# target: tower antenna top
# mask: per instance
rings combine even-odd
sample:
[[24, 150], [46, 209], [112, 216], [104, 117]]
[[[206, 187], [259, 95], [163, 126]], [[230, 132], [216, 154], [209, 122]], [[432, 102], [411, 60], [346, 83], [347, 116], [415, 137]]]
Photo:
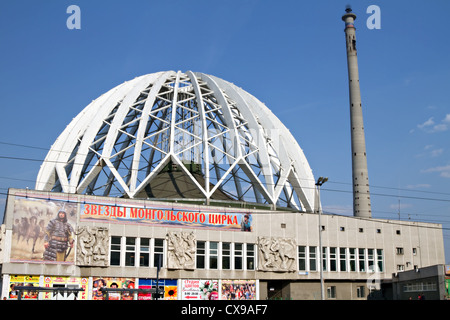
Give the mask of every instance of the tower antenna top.
[[345, 11], [348, 13], [352, 12], [351, 6], [350, 5], [346, 5], [346, 7]]

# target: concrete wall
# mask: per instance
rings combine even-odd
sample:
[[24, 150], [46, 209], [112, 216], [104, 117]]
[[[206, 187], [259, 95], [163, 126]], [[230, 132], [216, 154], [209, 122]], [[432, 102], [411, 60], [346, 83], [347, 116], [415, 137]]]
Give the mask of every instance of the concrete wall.
[[[322, 215], [321, 223], [324, 228], [322, 232], [322, 243], [324, 247], [362, 248], [382, 249], [385, 269], [382, 273], [358, 272], [323, 272], [326, 285], [335, 285], [337, 290], [337, 299], [356, 299], [356, 286], [367, 283], [370, 279], [389, 280], [398, 273], [397, 266], [402, 265], [407, 270], [445, 263], [442, 227], [438, 224], [391, 220], [371, 219], [332, 215]], [[191, 229], [195, 234], [197, 240], [208, 241], [250, 243], [257, 244], [259, 237], [293, 238], [298, 246], [319, 246], [319, 218], [317, 214], [244, 210], [251, 213], [254, 219], [252, 232], [221, 231], [202, 228]], [[301, 272], [272, 272], [252, 270], [169, 270], [163, 268], [160, 273], [161, 278], [179, 279], [188, 278], [219, 279], [249, 279], [260, 280], [260, 298], [269, 297], [269, 281], [276, 280], [283, 281], [282, 296], [294, 299], [320, 299], [319, 271]], [[65, 276], [103, 276], [152, 278], [156, 276], [156, 268], [120, 267], [80, 267], [73, 265], [66, 265], [35, 263], [11, 263], [9, 259], [14, 213], [14, 195], [17, 191], [24, 194], [25, 190], [10, 189], [4, 221], [6, 231], [2, 243], [4, 247], [2, 274], [26, 274]], [[132, 224], [89, 222], [78, 221], [78, 225], [93, 225], [109, 227], [109, 235], [131, 237], [164, 238], [169, 231], [186, 231], [186, 228]], [[87, 199], [91, 201], [106, 200], [99, 197], [90, 197], [82, 195], [70, 195], [81, 203]], [[27, 195], [32, 196], [47, 197], [51, 196], [68, 197], [63, 194], [52, 194], [35, 192], [27, 190]], [[122, 203], [141, 204], [142, 201], [120, 199]], [[197, 206], [192, 206], [197, 210], [207, 210], [212, 208]], [[190, 205], [173, 204], [188, 209]], [[231, 213], [231, 208], [220, 208]], [[399, 255], [398, 248], [403, 248]]]

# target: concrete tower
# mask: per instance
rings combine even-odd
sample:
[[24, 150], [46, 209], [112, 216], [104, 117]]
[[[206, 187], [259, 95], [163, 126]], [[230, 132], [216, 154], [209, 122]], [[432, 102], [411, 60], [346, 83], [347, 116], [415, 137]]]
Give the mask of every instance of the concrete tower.
[[371, 208], [369, 186], [366, 151], [360, 89], [355, 32], [354, 21], [357, 17], [352, 11], [350, 7], [346, 7], [346, 13], [341, 17], [345, 24], [345, 30], [347, 54], [349, 85], [350, 114], [351, 124], [351, 139], [352, 159], [353, 199], [354, 215], [358, 217], [371, 218]]

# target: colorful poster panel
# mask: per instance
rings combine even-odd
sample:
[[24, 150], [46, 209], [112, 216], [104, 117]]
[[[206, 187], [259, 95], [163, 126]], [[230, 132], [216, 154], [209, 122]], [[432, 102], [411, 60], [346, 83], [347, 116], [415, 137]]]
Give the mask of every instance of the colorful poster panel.
[[68, 277], [60, 277], [44, 276], [44, 287], [51, 288], [80, 288], [85, 290], [76, 293], [70, 292], [59, 293], [48, 291], [44, 291], [42, 294], [42, 300], [62, 300], [60, 299], [68, 300], [88, 300], [88, 278]]
[[50, 200], [16, 197], [14, 203], [13, 228], [11, 247], [11, 262], [27, 262], [73, 264], [74, 260], [74, 231], [76, 224], [77, 204], [66, 201]]
[[135, 280], [126, 278], [93, 278], [92, 300], [134, 300], [134, 293], [131, 291], [122, 291], [118, 292], [110, 291], [106, 295], [106, 291], [102, 291], [101, 288], [107, 288], [111, 289], [115, 288], [120, 289], [135, 289]]
[[218, 288], [219, 290], [218, 280], [182, 280], [181, 283], [182, 296], [182, 300], [219, 300]]
[[[168, 300], [178, 300], [178, 293], [177, 280], [170, 280], [160, 279], [158, 282], [159, 289], [161, 294], [164, 295], [159, 299]], [[157, 281], [154, 279], [139, 279], [139, 289], [156, 289]], [[140, 292], [138, 295], [138, 300], [152, 300], [154, 296], [151, 292]]]
[[25, 276], [11, 275], [10, 278], [9, 295], [9, 299], [14, 300], [18, 300], [19, 291], [14, 288], [19, 287], [25, 286], [26, 287], [30, 287], [30, 290], [22, 291], [21, 299], [32, 300], [38, 300], [38, 292], [32, 289], [35, 287], [39, 287], [39, 276]]
[[256, 300], [256, 280], [222, 280], [221, 284], [222, 284], [221, 300]]

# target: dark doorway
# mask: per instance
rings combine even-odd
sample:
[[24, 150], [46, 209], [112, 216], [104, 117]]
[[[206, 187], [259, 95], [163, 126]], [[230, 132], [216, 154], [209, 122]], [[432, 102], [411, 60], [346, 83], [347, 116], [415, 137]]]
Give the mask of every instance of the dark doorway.
[[268, 281], [267, 289], [268, 299], [271, 300], [285, 300], [290, 298], [289, 289], [288, 290], [289, 283], [288, 281], [278, 280], [271, 280], [273, 281]]

